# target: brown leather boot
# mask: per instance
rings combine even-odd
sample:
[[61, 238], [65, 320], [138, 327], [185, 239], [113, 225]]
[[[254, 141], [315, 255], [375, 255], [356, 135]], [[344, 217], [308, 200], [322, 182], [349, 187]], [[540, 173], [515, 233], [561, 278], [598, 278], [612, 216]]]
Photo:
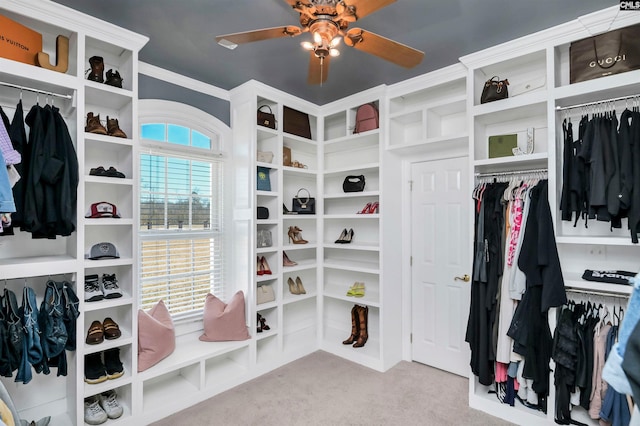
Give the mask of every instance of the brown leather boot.
[[117, 70], [113, 71], [114, 70], [110, 69], [106, 72], [106, 77], [105, 84], [120, 88], [122, 88], [122, 83], [123, 79], [122, 78]]
[[100, 122], [100, 114], [94, 116], [93, 112], [89, 112], [87, 115], [87, 123], [85, 127], [85, 132], [97, 134], [107, 135], [107, 131], [104, 126]]
[[368, 316], [368, 307], [363, 307], [359, 306], [357, 311], [359, 326], [359, 332], [357, 340], [353, 345], [353, 347], [363, 347], [368, 339], [368, 332], [367, 328]]
[[110, 119], [107, 115], [107, 134], [110, 136], [118, 137], [123, 138], [127, 138], [127, 136], [119, 127], [118, 120], [116, 119]]
[[100, 83], [104, 83], [104, 65], [103, 58], [98, 56], [94, 56], [89, 59], [89, 61], [91, 68], [89, 74], [87, 78], [88, 80], [95, 81]]
[[351, 334], [348, 339], [342, 342], [342, 343], [346, 345], [354, 343], [357, 339], [359, 334], [358, 331], [359, 327], [357, 311], [357, 305], [354, 305], [354, 306], [351, 311], [352, 329]]

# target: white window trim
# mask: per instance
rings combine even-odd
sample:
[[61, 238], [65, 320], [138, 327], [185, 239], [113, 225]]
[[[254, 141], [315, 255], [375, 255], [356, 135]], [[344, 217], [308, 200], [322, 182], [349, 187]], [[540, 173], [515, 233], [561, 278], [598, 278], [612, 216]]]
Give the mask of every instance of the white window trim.
[[[161, 142], [140, 138], [140, 147], [143, 151], [165, 155], [172, 154], [186, 158], [191, 158], [196, 155], [200, 156], [223, 157], [224, 161], [229, 160], [232, 134], [230, 127], [217, 118], [193, 106], [171, 101], [154, 99], [144, 99], [138, 101], [138, 124], [140, 128], [145, 124], [168, 123], [186, 127], [212, 137], [212, 148], [209, 152], [205, 149], [186, 146], [181, 146], [177, 149], [166, 142]], [[195, 311], [190, 314], [182, 316], [176, 324], [176, 332], [177, 336], [202, 330], [202, 316], [201, 311]], [[230, 229], [231, 219], [231, 189], [226, 189], [225, 194], [224, 229]], [[224, 246], [226, 263], [225, 268], [225, 279], [229, 282], [232, 249], [232, 238], [226, 238]], [[225, 167], [225, 182], [232, 184], [231, 164], [227, 163]], [[226, 300], [235, 292], [233, 285], [225, 286], [226, 295], [215, 295]], [[135, 152], [135, 160], [138, 164], [140, 160], [140, 149]], [[139, 217], [139, 201], [136, 201], [136, 209]], [[140, 248], [140, 240], [136, 244], [136, 248]], [[136, 275], [136, 286], [140, 285]], [[146, 239], [140, 235], [139, 240]]]

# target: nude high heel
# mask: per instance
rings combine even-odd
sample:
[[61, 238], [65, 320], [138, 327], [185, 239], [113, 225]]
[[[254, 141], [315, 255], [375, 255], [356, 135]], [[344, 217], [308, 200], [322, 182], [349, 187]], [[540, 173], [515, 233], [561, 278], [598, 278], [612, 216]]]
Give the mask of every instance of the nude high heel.
[[306, 291], [301, 280], [299, 276], [297, 277], [296, 278], [296, 282], [298, 293], [299, 294], [306, 294]]
[[296, 285], [291, 277], [289, 277], [287, 281], [290, 293], [295, 295], [300, 294]]
[[283, 266], [289, 267], [294, 266], [295, 266], [299, 263], [290, 260], [288, 257], [288, 255], [283, 250]]
[[289, 241], [294, 244], [306, 244], [309, 242], [307, 241], [302, 238], [300, 233], [302, 230], [296, 226], [290, 226], [288, 232]]
[[267, 261], [265, 257], [263, 255], [260, 259], [260, 263], [263, 271], [263, 274], [272, 275], [272, 271], [271, 271]]

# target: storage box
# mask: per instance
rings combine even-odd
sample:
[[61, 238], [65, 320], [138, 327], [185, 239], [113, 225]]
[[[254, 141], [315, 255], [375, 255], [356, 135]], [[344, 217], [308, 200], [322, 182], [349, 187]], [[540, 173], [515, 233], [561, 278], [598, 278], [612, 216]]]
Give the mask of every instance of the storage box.
[[9, 59], [33, 65], [37, 65], [36, 60], [37, 53], [42, 51], [42, 35], [4, 16], [0, 15], [0, 56]]
[[498, 135], [490, 136], [488, 141], [489, 147], [489, 158], [495, 158], [509, 156], [513, 156], [513, 148], [517, 148], [517, 134], [508, 134], [504, 135]]
[[283, 166], [288, 166], [288, 167], [292, 166], [292, 164], [291, 149], [288, 147], [283, 147]]

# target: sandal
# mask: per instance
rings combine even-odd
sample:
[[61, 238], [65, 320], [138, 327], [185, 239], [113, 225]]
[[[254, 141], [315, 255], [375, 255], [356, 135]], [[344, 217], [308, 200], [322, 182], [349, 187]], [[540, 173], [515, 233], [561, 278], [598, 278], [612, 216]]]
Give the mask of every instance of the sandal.
[[293, 161], [292, 166], [298, 168], [302, 168], [307, 169], [308, 167], [309, 166], [305, 165], [304, 164], [297, 161]]
[[117, 171], [114, 167], [110, 166], [108, 170], [106, 170], [104, 176], [120, 178], [125, 178], [125, 177], [124, 173]]
[[100, 167], [90, 169], [90, 173], [89, 174], [93, 176], [105, 176], [106, 171], [103, 166], [98, 166]]

